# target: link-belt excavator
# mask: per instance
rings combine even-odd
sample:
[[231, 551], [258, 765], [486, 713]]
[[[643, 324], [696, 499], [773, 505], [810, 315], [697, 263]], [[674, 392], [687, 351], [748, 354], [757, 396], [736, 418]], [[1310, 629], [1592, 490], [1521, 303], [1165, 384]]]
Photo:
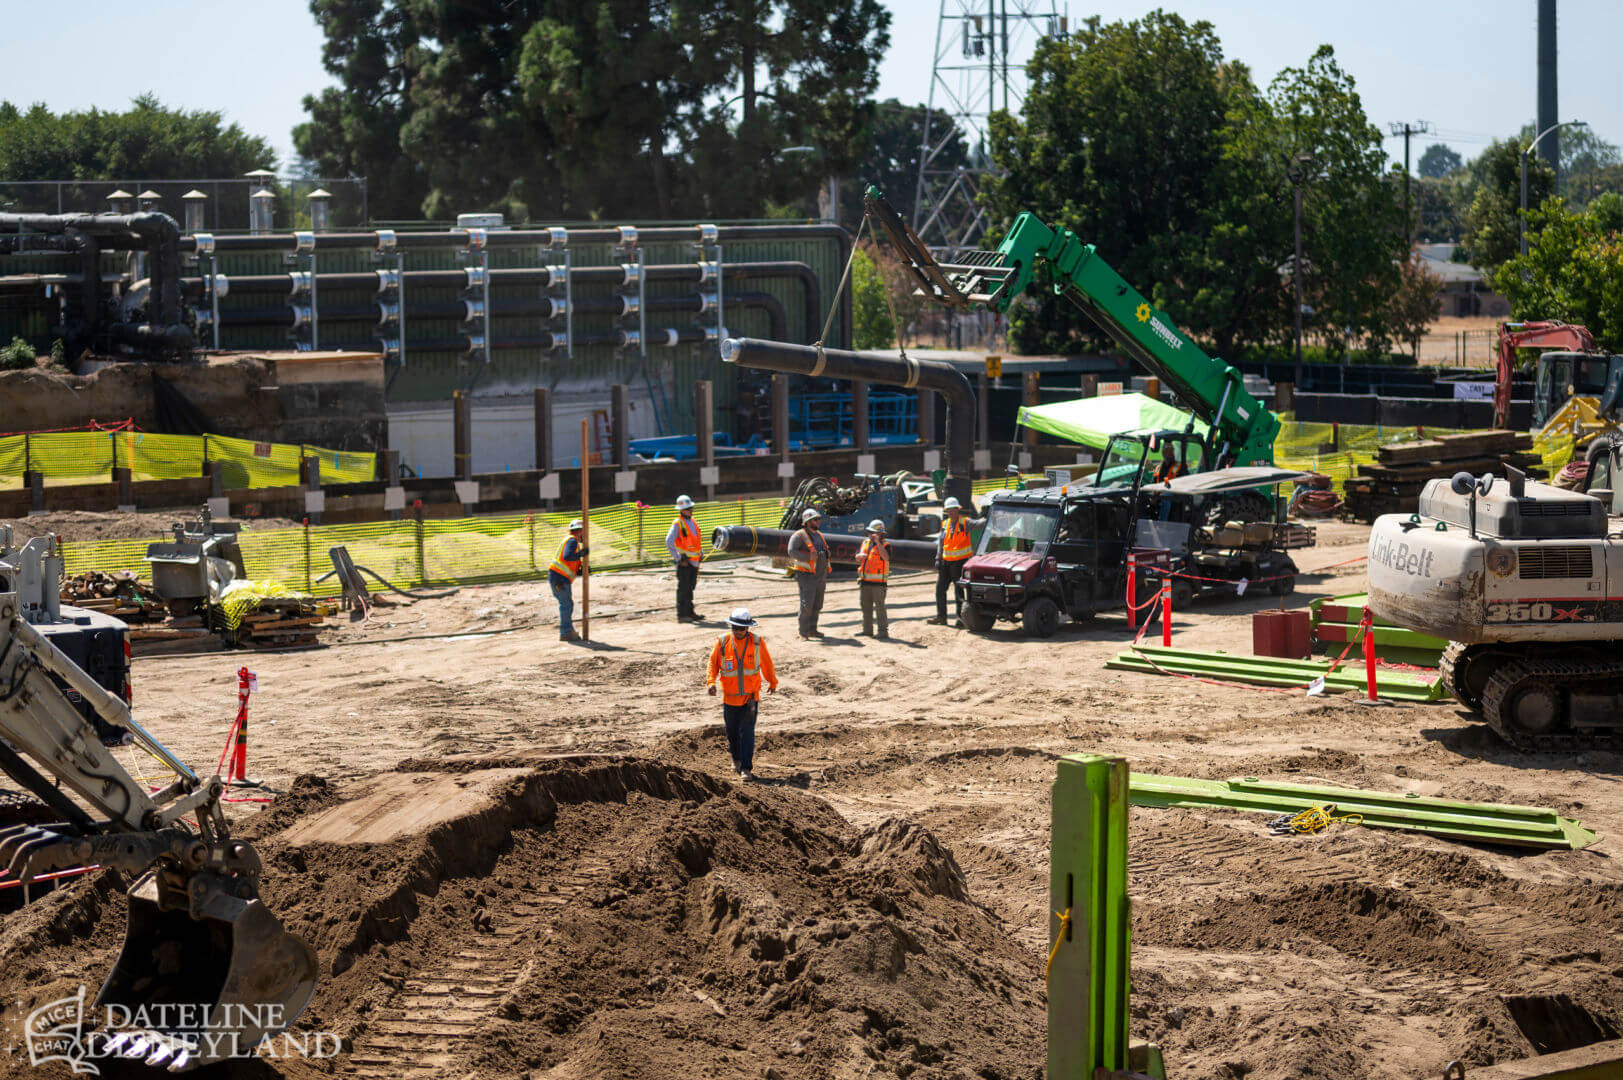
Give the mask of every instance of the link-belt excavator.
[[1564, 752], [1593, 748], [1623, 749], [1623, 486], [1623, 440], [1604, 435], [1589, 448], [1583, 490], [1571, 491], [1528, 480], [1512, 468], [1507, 479], [1463, 473], [1427, 482], [1413, 515], [1384, 515], [1373, 524], [1369, 545], [1369, 605], [1374, 614], [1391, 623], [1448, 639], [1439, 670], [1445, 687], [1508, 742], [1522, 750]]
[[[258, 1042], [291, 1024], [309, 1003], [316, 985], [315, 953], [305, 941], [289, 933], [258, 897], [261, 861], [250, 844], [232, 837], [221, 807], [224, 782], [196, 774], [134, 720], [125, 702], [90, 676], [30, 620], [38, 613], [16, 591], [21, 583], [1, 575], [0, 624], [0, 770], [45, 805], [51, 824], [17, 824], [0, 830], [0, 872], [23, 884], [65, 867], [94, 866], [140, 875], [128, 892], [128, 926], [121, 951], [96, 1000], [97, 1017], [116, 1017], [116, 1029], [95, 1032], [95, 1055], [126, 1057], [178, 1072], [235, 1056], [249, 1056]], [[176, 775], [172, 784], [153, 792], [122, 768], [84, 712], [125, 733]]]
[[[1054, 292], [1078, 306], [1134, 360], [1174, 393], [1180, 404], [1210, 428], [1204, 438], [1193, 431], [1193, 421], [1184, 431], [1132, 432], [1115, 435], [1102, 460], [1144, 458], [1130, 447], [1114, 447], [1117, 439], [1168, 445], [1180, 475], [1233, 466], [1272, 464], [1274, 441], [1281, 425], [1277, 416], [1247, 391], [1241, 373], [1230, 364], [1207, 355], [1100, 257], [1095, 249], [1066, 227], [1049, 225], [1030, 212], [1020, 214], [996, 251], [960, 251], [951, 262], [938, 262], [875, 186], [867, 187], [864, 204], [871, 220], [885, 232], [928, 300], [962, 312], [978, 306], [1002, 315], [1045, 269]], [[1257, 520], [1269, 516], [1267, 501], [1252, 493], [1249, 506], [1232, 497], [1228, 501], [1235, 516]]]

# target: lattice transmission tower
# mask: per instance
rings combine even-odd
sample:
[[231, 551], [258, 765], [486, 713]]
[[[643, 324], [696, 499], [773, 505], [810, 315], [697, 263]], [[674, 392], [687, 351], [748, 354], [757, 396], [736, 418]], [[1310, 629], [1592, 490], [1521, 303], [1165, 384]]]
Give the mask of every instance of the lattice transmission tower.
[[[921, 144], [912, 226], [930, 247], [949, 251], [976, 246], [983, 234], [985, 212], [978, 199], [987, 178], [995, 173], [989, 156], [988, 119], [993, 111], [1020, 112], [1027, 87], [1026, 64], [1039, 40], [1066, 34], [1068, 18], [1053, 0], [941, 0], [931, 81]], [[946, 153], [961, 133], [969, 158], [962, 165], [949, 161]]]

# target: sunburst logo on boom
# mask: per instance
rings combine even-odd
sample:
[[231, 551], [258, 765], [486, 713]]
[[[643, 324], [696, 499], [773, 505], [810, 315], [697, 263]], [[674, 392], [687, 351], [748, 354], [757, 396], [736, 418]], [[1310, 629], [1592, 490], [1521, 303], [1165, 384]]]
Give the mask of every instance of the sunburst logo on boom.
[[1152, 312], [1150, 306], [1146, 303], [1140, 303], [1135, 311], [1136, 317], [1139, 322], [1146, 322], [1150, 320]]

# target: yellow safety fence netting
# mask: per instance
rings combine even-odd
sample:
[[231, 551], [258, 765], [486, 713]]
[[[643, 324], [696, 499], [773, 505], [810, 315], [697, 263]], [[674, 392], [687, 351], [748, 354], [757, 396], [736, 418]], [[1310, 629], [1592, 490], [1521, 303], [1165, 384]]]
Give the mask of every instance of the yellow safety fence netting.
[[300, 456], [317, 458], [323, 483], [367, 482], [375, 479], [377, 455], [364, 452], [345, 452], [291, 444], [261, 443], [215, 435], [197, 436], [159, 434], [134, 431], [69, 431], [0, 436], [0, 488], [20, 488], [26, 470], [40, 471], [47, 485], [112, 482], [114, 468], [129, 468], [135, 481], [183, 479], [202, 475], [205, 458], [222, 472], [224, 485], [228, 490], [298, 485]]

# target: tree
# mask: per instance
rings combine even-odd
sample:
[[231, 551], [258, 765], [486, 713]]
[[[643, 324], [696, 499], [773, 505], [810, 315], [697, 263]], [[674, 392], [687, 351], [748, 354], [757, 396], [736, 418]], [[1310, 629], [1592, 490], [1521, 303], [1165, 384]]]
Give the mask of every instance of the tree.
[[1426, 267], [1420, 258], [1412, 257], [1400, 264], [1401, 273], [1398, 287], [1390, 294], [1383, 313], [1383, 319], [1394, 339], [1408, 346], [1412, 356], [1418, 356], [1418, 344], [1432, 322], [1436, 320], [1441, 310], [1442, 279]]
[[[1290, 273], [1293, 251], [1292, 174], [1303, 181], [1309, 301], [1322, 328], [1352, 329], [1376, 348], [1389, 334], [1381, 315], [1384, 298], [1397, 284], [1403, 249], [1401, 199], [1386, 182], [1380, 135], [1366, 118], [1352, 81], [1324, 46], [1301, 68], [1286, 69], [1262, 95], [1244, 65], [1225, 61], [1212, 25], [1154, 11], [1138, 21], [1105, 25], [1092, 18], [1072, 37], [1041, 44], [1030, 66], [1031, 84], [1021, 117], [993, 116], [992, 157], [1008, 173], [992, 187], [989, 203], [996, 221], [1006, 224], [1022, 209], [1072, 229], [1189, 332], [1228, 354], [1241, 344], [1288, 341], [1292, 326]], [[1060, 351], [1097, 338], [1080, 313], [1042, 290], [1011, 313], [1011, 341], [1021, 351]]]
[[[1487, 275], [1492, 275], [1508, 260], [1517, 254], [1519, 244], [1521, 153], [1526, 143], [1517, 139], [1495, 140], [1469, 167], [1472, 194], [1465, 216], [1464, 242], [1467, 246], [1470, 263]], [[1528, 206], [1537, 206], [1554, 193], [1554, 172], [1536, 153], [1527, 156]]]
[[[521, 218], [740, 217], [806, 198], [820, 175], [846, 175], [860, 156], [872, 118], [871, 94], [888, 37], [889, 14], [874, 0], [470, 0], [455, 5], [401, 0], [310, 0], [325, 35], [323, 63], [342, 85], [304, 102], [312, 120], [295, 130], [295, 145], [327, 170], [383, 178], [390, 193], [380, 205], [380, 216], [447, 215], [454, 210], [489, 207]], [[778, 152], [794, 144], [817, 147], [815, 160], [782, 158]]]
[[[867, 185], [872, 184], [879, 188], [904, 221], [911, 223], [917, 192], [918, 165], [927, 109], [922, 105], [906, 105], [893, 98], [877, 104], [865, 153], [841, 186], [842, 222], [854, 230], [862, 215], [862, 196]], [[941, 168], [950, 169], [968, 164], [969, 154], [963, 132], [945, 112], [937, 109], [930, 118], [930, 141], [943, 147], [933, 161]]]
[[1530, 211], [1528, 255], [1511, 257], [1496, 271], [1493, 281], [1510, 300], [1515, 317], [1525, 319], [1555, 319], [1584, 325], [1593, 333], [1598, 347], [1611, 352], [1623, 351], [1623, 198], [1610, 194], [1601, 196], [1585, 211], [1571, 211], [1553, 196]]
[[854, 344], [857, 349], [890, 348], [897, 341], [897, 329], [891, 315], [886, 294], [886, 284], [874, 257], [865, 245], [854, 252], [852, 270]]
[[150, 93], [134, 98], [131, 108], [123, 112], [92, 110], [57, 114], [38, 102], [24, 112], [10, 102], [0, 102], [0, 175], [8, 180], [79, 179], [142, 179], [154, 181], [208, 177], [237, 177], [253, 169], [273, 168], [276, 157], [265, 139], [245, 133], [238, 124], [225, 125], [221, 112], [204, 110], [186, 111], [167, 109]]
[[1418, 161], [1418, 174], [1421, 178], [1432, 179], [1439, 179], [1455, 172], [1463, 166], [1461, 154], [1444, 144], [1436, 143], [1427, 147]]

